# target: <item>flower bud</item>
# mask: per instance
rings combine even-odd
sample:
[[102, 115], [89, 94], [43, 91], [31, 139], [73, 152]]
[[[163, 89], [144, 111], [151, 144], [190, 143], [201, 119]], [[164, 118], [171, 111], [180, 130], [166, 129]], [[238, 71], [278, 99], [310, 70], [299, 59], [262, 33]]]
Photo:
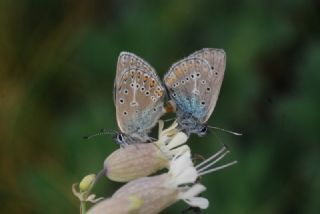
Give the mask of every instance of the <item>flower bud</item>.
[[75, 197], [76, 196], [80, 201], [81, 202], [88, 202], [95, 203], [103, 199], [104, 198], [96, 198], [95, 194], [90, 194], [90, 192], [94, 185], [96, 181], [97, 177], [95, 174], [90, 174], [86, 176], [81, 180], [80, 184], [74, 183], [72, 186], [72, 191]]
[[90, 209], [87, 213], [90, 214], [103, 214], [107, 213], [120, 214], [135, 214], [140, 213], [139, 210], [140, 208], [143, 204], [143, 199], [142, 201], [139, 197], [131, 196], [127, 196], [129, 197], [119, 198], [112, 198], [106, 199], [97, 204]]
[[95, 180], [95, 176], [96, 178], [95, 174], [92, 174], [85, 176], [81, 181], [79, 185], [80, 192], [85, 192], [91, 189], [94, 184]]

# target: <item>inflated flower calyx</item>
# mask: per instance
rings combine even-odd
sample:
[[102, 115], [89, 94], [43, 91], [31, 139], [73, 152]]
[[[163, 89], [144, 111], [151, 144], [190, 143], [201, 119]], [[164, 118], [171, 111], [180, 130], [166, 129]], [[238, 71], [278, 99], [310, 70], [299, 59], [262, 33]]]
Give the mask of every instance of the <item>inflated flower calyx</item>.
[[87, 213], [88, 214], [104, 214], [108, 213], [115, 214], [136, 214], [140, 213], [139, 210], [143, 204], [143, 200], [141, 198], [134, 196], [127, 196], [129, 197], [119, 198], [112, 198], [106, 199], [97, 204], [90, 209]]
[[104, 161], [104, 165], [105, 175], [111, 180], [121, 182], [125, 182], [152, 174], [161, 169], [168, 167], [169, 161], [168, 159], [155, 144], [150, 143], [146, 144], [140, 144], [128, 145], [115, 151]]

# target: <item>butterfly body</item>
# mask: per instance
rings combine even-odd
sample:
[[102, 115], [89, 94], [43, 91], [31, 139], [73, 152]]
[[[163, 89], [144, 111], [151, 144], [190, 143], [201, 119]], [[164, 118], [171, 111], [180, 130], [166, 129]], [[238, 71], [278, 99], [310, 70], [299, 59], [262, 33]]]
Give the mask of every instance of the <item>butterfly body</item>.
[[115, 139], [119, 145], [137, 143], [144, 143], [150, 141], [152, 138], [148, 136], [151, 129], [157, 122], [164, 112], [164, 105], [165, 90], [153, 68], [141, 58], [131, 53], [123, 52], [119, 56], [117, 66], [117, 71], [114, 88], [114, 101], [116, 109], [117, 122], [120, 130]]
[[207, 126], [206, 124], [212, 113], [216, 104], [224, 74], [225, 66], [225, 52], [220, 49], [211, 49], [207, 48], [196, 52], [172, 65], [168, 72], [164, 78], [164, 82], [168, 90], [171, 99], [176, 104], [177, 121], [181, 129], [182, 129], [188, 134], [194, 133], [202, 137], [207, 131]]

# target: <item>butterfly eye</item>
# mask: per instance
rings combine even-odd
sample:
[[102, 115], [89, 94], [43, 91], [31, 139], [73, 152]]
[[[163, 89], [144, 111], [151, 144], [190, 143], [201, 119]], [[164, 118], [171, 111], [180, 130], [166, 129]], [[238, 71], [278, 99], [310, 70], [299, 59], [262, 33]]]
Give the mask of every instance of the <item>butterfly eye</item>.
[[203, 134], [207, 133], [207, 129], [208, 131], [207, 126], [203, 126], [205, 127], [201, 127], [203, 128], [199, 131]]
[[212, 88], [208, 87], [205, 89], [209, 92], [212, 90], [210, 89]]
[[117, 137], [118, 142], [123, 142], [123, 138], [122, 134], [118, 134]]

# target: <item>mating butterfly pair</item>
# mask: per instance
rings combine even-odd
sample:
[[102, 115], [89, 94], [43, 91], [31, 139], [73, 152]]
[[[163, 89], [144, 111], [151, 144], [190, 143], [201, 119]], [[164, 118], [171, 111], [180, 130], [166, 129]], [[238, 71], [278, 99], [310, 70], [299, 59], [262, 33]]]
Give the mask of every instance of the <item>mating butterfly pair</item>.
[[152, 139], [148, 136], [150, 130], [154, 127], [159, 119], [166, 111], [164, 107], [165, 97], [167, 96], [166, 91], [168, 91], [169, 97], [175, 105], [179, 128], [189, 134], [194, 133], [200, 136], [204, 135], [207, 131], [207, 122], [215, 107], [221, 86], [224, 74], [226, 62], [225, 52], [220, 49], [212, 49], [206, 48], [196, 52], [172, 65], [164, 78], [164, 86], [153, 68], [143, 59], [131, 53], [125, 52], [120, 53], [118, 60], [114, 89], [114, 101], [116, 108], [116, 114], [118, 126], [120, 130], [115, 137], [116, 141], [121, 145], [139, 142], [147, 142]]

